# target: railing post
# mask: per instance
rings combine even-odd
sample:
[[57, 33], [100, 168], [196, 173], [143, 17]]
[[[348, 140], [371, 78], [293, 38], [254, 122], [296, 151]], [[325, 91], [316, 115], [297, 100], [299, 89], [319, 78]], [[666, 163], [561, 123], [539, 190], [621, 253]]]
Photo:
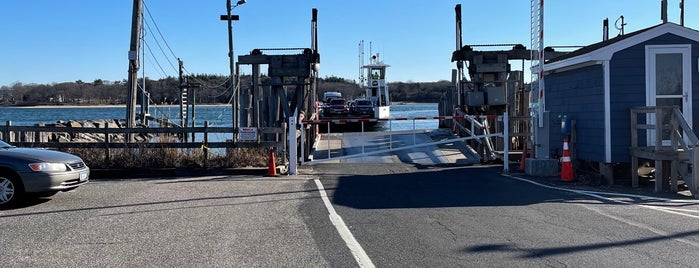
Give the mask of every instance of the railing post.
[[416, 145], [416, 121], [414, 118], [412, 121], [413, 132], [412, 130], [413, 134], [413, 145]]
[[105, 144], [105, 162], [108, 164], [111, 160], [109, 144], [110, 144], [110, 138], [108, 130], [109, 126], [109, 123], [105, 121], [104, 131], [105, 139], [104, 138]]
[[[670, 139], [671, 137], [671, 146], [673, 150], [673, 151], [677, 151], [678, 147], [678, 138], [680, 138], [682, 134], [681, 135], [681, 130], [679, 133], [679, 119], [675, 116], [674, 109], [671, 111], [670, 124], [672, 128], [671, 131]], [[677, 136], [679, 135], [680, 137]]]
[[41, 137], [41, 131], [37, 130], [36, 130], [32, 133], [34, 133], [33, 142], [42, 142]]
[[[281, 133], [278, 133], [276, 134], [277, 138], [276, 142], [280, 142], [282, 143], [282, 147], [284, 151], [289, 151], [288, 144], [289, 141], [285, 135], [287, 132], [288, 134], [287, 130], [291, 130], [292, 129], [286, 125], [288, 125], [287, 122], [282, 122], [281, 125], [281, 129], [282, 127]], [[280, 138], [281, 140], [281, 141], [279, 140]], [[294, 130], [296, 129], [295, 127]]]
[[[289, 120], [288, 125], [289, 125], [288, 132], [288, 138], [289, 166], [288, 175], [297, 175], [297, 161], [298, 163], [296, 132], [297, 118], [294, 116], [289, 116]], [[302, 132], [301, 137], [302, 137], [301, 144], [302, 148], [304, 148], [303, 139], [303, 134], [304, 130], [302, 127], [301, 132]], [[302, 156], [304, 150], [302, 149]]]
[[637, 149], [638, 145], [638, 113], [634, 108], [630, 108], [630, 115], [631, 141], [630, 145], [631, 145], [630, 151], [632, 151], [631, 158], [632, 163], [631, 164], [632, 187], [636, 189], [639, 185], [638, 171], [638, 158], [635, 154], [635, 150]]
[[472, 136], [476, 135], [475, 128], [475, 124], [476, 120], [475, 117], [470, 115], [469, 118], [470, 118], [471, 126], [471, 131], [470, 135]]
[[[305, 144], [306, 136], [306, 128], [304, 123], [303, 120], [300, 124], [300, 143], [303, 148], [301, 151], [301, 164], [305, 164], [306, 154], [306, 152], [305, 148], [307, 148]], [[292, 145], [291, 141], [292, 139], [291, 134], [291, 128], [289, 128], [289, 133], [288, 137], [289, 141], [289, 146], [290, 148], [289, 151], [291, 155], [291, 150]], [[311, 123], [310, 126], [316, 126]], [[290, 162], [294, 160], [291, 160], [291, 156], [290, 157]], [[309, 128], [313, 130], [313, 127]]]
[[695, 146], [693, 150], [692, 169], [692, 179], [691, 177], [692, 182], [690, 186], [690, 192], [693, 196], [695, 198], [699, 198], [699, 192], [698, 194], [699, 186], [699, 146]]
[[509, 139], [509, 122], [508, 113], [504, 111], [503, 118], [503, 137], [504, 157], [503, 172], [508, 173], [509, 173], [509, 148], [510, 144]]
[[389, 149], [392, 149], [392, 133], [393, 135], [392, 122], [393, 120], [389, 119]]
[[[205, 169], [209, 168], [208, 167], [208, 152], [209, 150], [207, 146], [208, 146], [208, 127], [209, 123], [208, 120], [206, 121], [204, 121], [204, 135], [202, 145], [204, 159], [204, 163], [203, 164]], [[194, 137], [195, 132], [193, 130], [192, 134]]]
[[[655, 112], [655, 152], [659, 152], [662, 148], [662, 136], [663, 124], [662, 109], [656, 105]], [[655, 176], [655, 187], [653, 191], [658, 192], [662, 191], [665, 176], [663, 168], [663, 160], [655, 160], [655, 169], [656, 167]]]
[[[365, 137], [364, 122], [365, 121], [361, 121], [361, 131], [363, 140], [367, 140], [363, 137]], [[362, 144], [362, 154], [366, 153], [365, 152], [365, 145], [367, 144], [363, 143]]]
[[12, 122], [10, 121], [6, 121], [6, 127], [3, 139], [5, 139], [6, 142], [11, 143], [13, 142], [12, 137], [10, 130], [11, 125], [12, 127]]

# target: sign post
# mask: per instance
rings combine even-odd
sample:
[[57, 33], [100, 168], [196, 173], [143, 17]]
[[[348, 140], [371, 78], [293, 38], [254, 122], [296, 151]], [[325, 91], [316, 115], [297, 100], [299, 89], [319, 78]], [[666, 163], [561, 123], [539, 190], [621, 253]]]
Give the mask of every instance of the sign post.
[[289, 119], [288, 137], [289, 159], [289, 168], [288, 175], [297, 175], [297, 151], [296, 128], [296, 116], [290, 116]]

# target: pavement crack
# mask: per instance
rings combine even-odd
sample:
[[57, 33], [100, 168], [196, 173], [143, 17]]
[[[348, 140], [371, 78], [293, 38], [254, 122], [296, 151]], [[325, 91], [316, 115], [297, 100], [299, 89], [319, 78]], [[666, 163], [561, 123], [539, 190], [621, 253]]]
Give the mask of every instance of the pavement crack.
[[434, 224], [435, 223], [443, 228], [448, 231], [451, 235], [453, 241], [457, 241], [458, 235], [450, 228], [448, 226], [437, 220], [434, 220]]

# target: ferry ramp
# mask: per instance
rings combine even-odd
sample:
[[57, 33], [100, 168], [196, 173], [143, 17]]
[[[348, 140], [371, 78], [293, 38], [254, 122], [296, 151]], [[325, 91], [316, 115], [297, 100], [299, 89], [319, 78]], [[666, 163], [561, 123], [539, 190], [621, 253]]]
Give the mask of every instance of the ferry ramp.
[[407, 163], [425, 165], [449, 164], [464, 165], [480, 163], [481, 157], [470, 147], [460, 140], [454, 140], [456, 137], [448, 129], [435, 129], [433, 130], [415, 130], [384, 132], [359, 132], [329, 133], [321, 134], [315, 143], [310, 163]]

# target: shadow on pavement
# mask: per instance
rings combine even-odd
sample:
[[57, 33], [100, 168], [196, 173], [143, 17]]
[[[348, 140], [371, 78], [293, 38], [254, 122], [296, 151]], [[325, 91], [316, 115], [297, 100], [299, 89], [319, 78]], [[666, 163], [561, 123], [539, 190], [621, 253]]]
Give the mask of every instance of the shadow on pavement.
[[339, 205], [360, 209], [411, 208], [489, 206], [520, 206], [548, 202], [574, 202], [579, 203], [587, 201], [599, 204], [599, 200], [591, 201], [589, 197], [571, 193], [554, 191], [523, 182], [503, 177], [499, 173], [503, 167], [495, 167], [472, 166], [468, 167], [442, 168], [432, 169], [424, 168], [409, 172], [375, 175], [340, 175], [337, 179], [336, 189], [333, 194], [333, 203]]
[[516, 252], [521, 253], [521, 256], [525, 258], [537, 258], [554, 256], [576, 252], [587, 251], [627, 246], [632, 245], [645, 244], [668, 240], [678, 239], [698, 235], [699, 231], [696, 230], [692, 231], [687, 231], [665, 236], [657, 236], [632, 240], [601, 243], [588, 244], [573, 246], [568, 246], [541, 248], [536, 248], [524, 249], [515, 245], [501, 244], [486, 244], [478, 246], [468, 247], [461, 250], [465, 253], [472, 252]]

